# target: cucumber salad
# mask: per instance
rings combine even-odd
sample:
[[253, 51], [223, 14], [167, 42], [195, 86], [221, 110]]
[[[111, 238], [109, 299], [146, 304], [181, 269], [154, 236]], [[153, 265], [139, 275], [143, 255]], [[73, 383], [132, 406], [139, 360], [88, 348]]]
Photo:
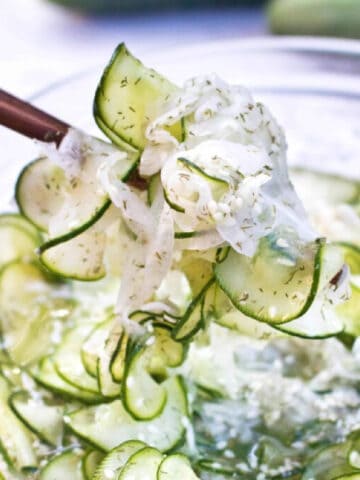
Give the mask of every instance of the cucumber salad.
[[39, 157], [24, 167], [15, 186], [17, 211], [0, 215], [0, 479], [81, 480], [263, 480], [270, 479], [311, 480], [360, 479], [360, 274], [360, 181], [303, 169], [288, 169], [285, 134], [266, 106], [256, 101], [246, 88], [228, 84], [215, 74], [190, 79], [179, 87], [140, 62], [121, 44], [115, 51], [100, 80], [94, 99], [94, 119], [109, 141], [98, 140], [72, 127], [59, 145], [39, 144]]

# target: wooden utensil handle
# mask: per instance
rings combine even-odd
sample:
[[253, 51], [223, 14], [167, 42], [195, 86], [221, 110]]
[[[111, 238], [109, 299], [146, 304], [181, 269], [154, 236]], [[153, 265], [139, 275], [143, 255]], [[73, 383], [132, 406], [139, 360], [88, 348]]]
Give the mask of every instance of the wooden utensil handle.
[[30, 104], [0, 89], [0, 124], [17, 132], [31, 138], [47, 142], [55, 142], [58, 146], [66, 134], [70, 126], [64, 122], [42, 111]]
[[[69, 130], [70, 125], [48, 114], [28, 103], [0, 89], [0, 124], [21, 134], [31, 138], [46, 142], [54, 142], [59, 146], [62, 140]], [[136, 169], [131, 175], [127, 183], [139, 189], [145, 190], [148, 187], [146, 181], [140, 177]]]

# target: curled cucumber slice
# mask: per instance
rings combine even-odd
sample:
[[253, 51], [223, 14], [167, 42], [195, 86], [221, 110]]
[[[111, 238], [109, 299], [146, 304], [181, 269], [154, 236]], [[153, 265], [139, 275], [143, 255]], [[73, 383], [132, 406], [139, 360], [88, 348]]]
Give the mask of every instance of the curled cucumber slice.
[[184, 420], [188, 415], [186, 394], [181, 379], [177, 377], [171, 377], [163, 383], [167, 396], [167, 402], [161, 413], [153, 419], [148, 421], [137, 421], [126, 411], [120, 399], [110, 403], [81, 409], [69, 414], [67, 418], [68, 425], [75, 434], [103, 450], [108, 451], [126, 441], [134, 439], [140, 440], [161, 451], [167, 451], [175, 447], [182, 439], [185, 431]]
[[[136, 149], [142, 150], [145, 145], [145, 128], [152, 118], [156, 118], [162, 110], [163, 106], [176, 91], [177, 87], [153, 70], [146, 67], [137, 59], [133, 57], [124, 44], [120, 44], [115, 51], [102, 76], [95, 95], [93, 112], [95, 119], [106, 135], [110, 135], [112, 142], [122, 145], [124, 141]], [[180, 139], [182, 135], [182, 127], [180, 123], [168, 128], [174, 136]]]
[[288, 252], [287, 248], [279, 247], [268, 238], [264, 238], [260, 243], [257, 252], [254, 257], [248, 257], [240, 254], [231, 249], [225, 259], [214, 267], [214, 271], [217, 282], [238, 309], [246, 315], [269, 324], [279, 324], [287, 322], [303, 315], [311, 305], [318, 289], [320, 276], [324, 241], [320, 240], [304, 244], [295, 256]]

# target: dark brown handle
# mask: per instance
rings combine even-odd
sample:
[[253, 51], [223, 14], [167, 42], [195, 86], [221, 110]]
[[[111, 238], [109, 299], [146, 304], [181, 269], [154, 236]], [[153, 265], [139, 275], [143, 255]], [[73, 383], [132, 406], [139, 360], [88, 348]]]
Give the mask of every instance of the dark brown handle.
[[[0, 124], [21, 134], [31, 138], [46, 142], [54, 142], [59, 146], [62, 140], [69, 130], [70, 126], [64, 122], [48, 114], [26, 102], [0, 89]], [[136, 188], [144, 190], [147, 186], [146, 181], [140, 177], [136, 169], [131, 175], [127, 182]]]
[[54, 142], [59, 145], [69, 129], [69, 125], [62, 121], [42, 111], [28, 103], [17, 98], [1, 89], [0, 91], [0, 124], [17, 132], [31, 138], [47, 142]]

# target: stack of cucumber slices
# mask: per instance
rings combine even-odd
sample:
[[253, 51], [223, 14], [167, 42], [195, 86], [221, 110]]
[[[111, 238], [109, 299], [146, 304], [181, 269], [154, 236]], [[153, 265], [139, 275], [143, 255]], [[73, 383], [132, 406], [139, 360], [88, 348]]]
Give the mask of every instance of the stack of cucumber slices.
[[[114, 166], [114, 185], [124, 185], [138, 167], [147, 141], [150, 120], [161, 118], [162, 107], [179, 92], [177, 87], [133, 57], [123, 44], [118, 47], [105, 70], [94, 99], [94, 119], [112, 143], [93, 141], [83, 133], [72, 130], [61, 146], [63, 157], [42, 156], [23, 168], [16, 185], [17, 212], [0, 215], [0, 412], [0, 479], [83, 480], [220, 480], [228, 478], [259, 480], [287, 478], [293, 480], [360, 479], [360, 431], [349, 419], [360, 406], [355, 384], [360, 381], [357, 337], [360, 332], [360, 182], [323, 173], [297, 169], [289, 174], [306, 208], [318, 237], [292, 244], [293, 231], [277, 229], [262, 237], [253, 256], [245, 254], [218, 238], [206, 212], [195, 229], [187, 228], [181, 216], [194, 204], [194, 197], [180, 198], [158, 171], [146, 176], [147, 191], [139, 192], [132, 186], [121, 199], [98, 182], [105, 161]], [[161, 269], [165, 254], [159, 244], [152, 258], [134, 256], [142, 237], [141, 220], [146, 224], [146, 211], [160, 219], [159, 199], [176, 220], [172, 238], [162, 237], [175, 246], [169, 270], [144, 304], [128, 311], [125, 319], [118, 300], [129, 285], [142, 286], [127, 275], [130, 261], [136, 260], [135, 276], [158, 261]], [[268, 384], [285, 385], [293, 395], [305, 395], [306, 412], [293, 414], [294, 423], [284, 421], [285, 403], [276, 398], [270, 407], [255, 395]], [[181, 176], [198, 175], [217, 201], [229, 190], [229, 180], [181, 156], [175, 163]], [[181, 144], [188, 135], [192, 118], [185, 117], [165, 125], [161, 135]], [[324, 359], [334, 347], [340, 366], [348, 366], [348, 375], [339, 382]], [[128, 200], [136, 197], [148, 207], [130, 218]], [[321, 397], [331, 405], [322, 410], [323, 419], [316, 419]], [[340, 384], [352, 398], [349, 402], [341, 400]], [[64, 158], [75, 162], [69, 169]], [[321, 364], [328, 374], [321, 378]], [[152, 137], [151, 149], [159, 147]]]

